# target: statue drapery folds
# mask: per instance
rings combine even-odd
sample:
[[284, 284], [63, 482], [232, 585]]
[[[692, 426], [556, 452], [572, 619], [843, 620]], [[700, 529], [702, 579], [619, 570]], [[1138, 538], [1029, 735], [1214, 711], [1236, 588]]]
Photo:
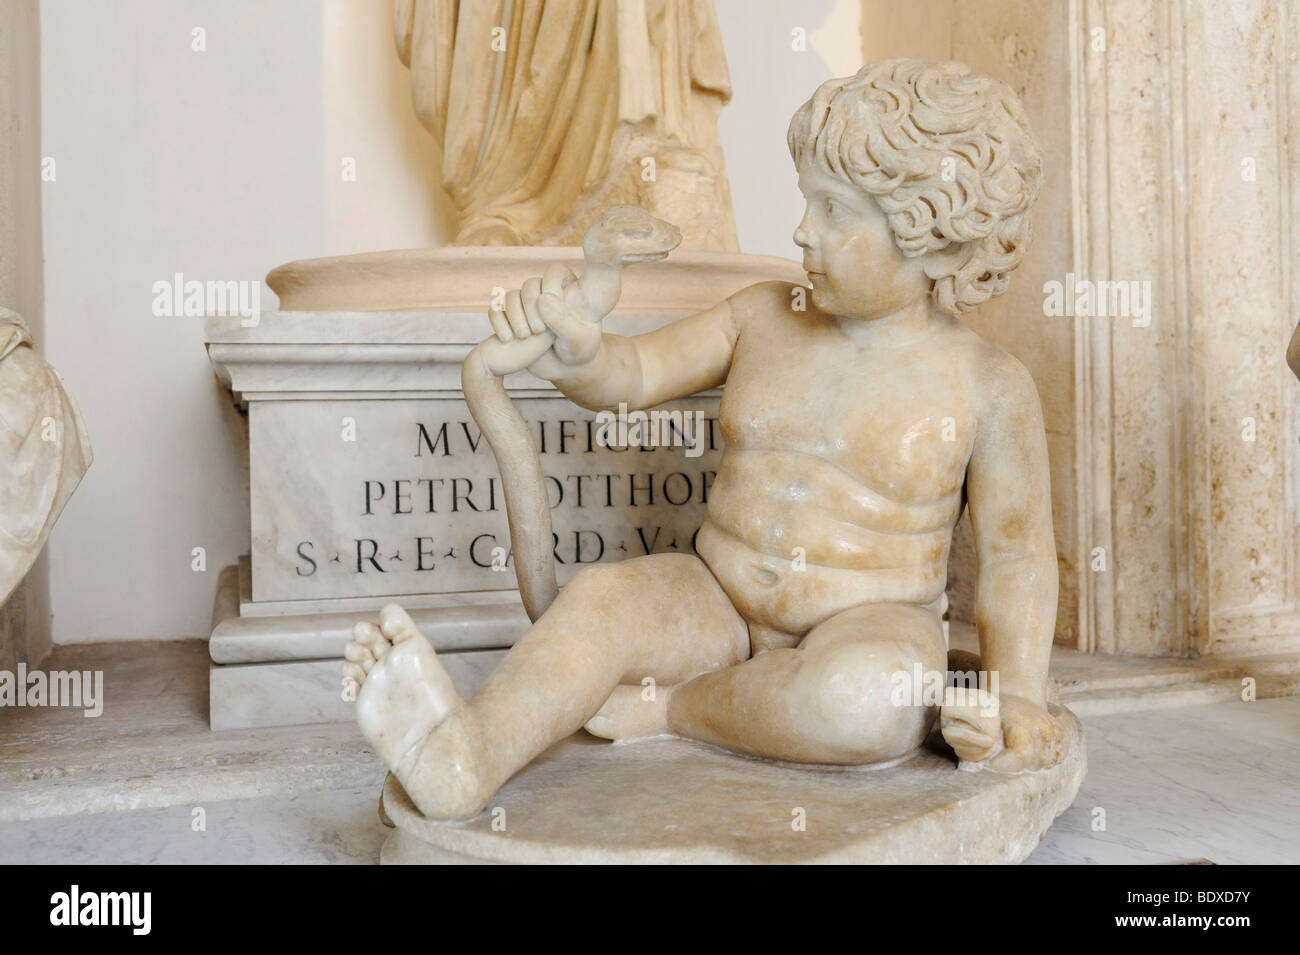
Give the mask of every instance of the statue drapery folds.
[[601, 210], [616, 204], [640, 205], [656, 215], [684, 224], [684, 248], [735, 252], [737, 244], [717, 126], [717, 115], [732, 93], [715, 10], [706, 0], [400, 0], [395, 6], [395, 37], [400, 58], [410, 68], [415, 114], [441, 147], [443, 183], [459, 211], [458, 245], [575, 245]]

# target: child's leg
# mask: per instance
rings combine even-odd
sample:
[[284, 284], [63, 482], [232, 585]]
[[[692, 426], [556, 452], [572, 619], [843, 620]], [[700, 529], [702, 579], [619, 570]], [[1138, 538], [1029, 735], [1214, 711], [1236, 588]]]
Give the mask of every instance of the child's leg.
[[364, 733], [423, 813], [434, 818], [459, 818], [480, 812], [503, 782], [558, 740], [574, 732], [593, 716], [616, 686], [650, 677], [663, 686], [681, 682], [707, 671], [736, 664], [748, 656], [748, 629], [701, 560], [688, 555], [654, 555], [613, 564], [592, 565], [564, 587], [553, 605], [508, 654], [476, 696], [461, 702], [432, 650], [401, 610], [385, 608], [382, 631], [363, 624], [348, 651], [349, 673], [365, 678], [358, 699], [358, 718]]
[[751, 754], [792, 761], [859, 765], [886, 761], [905, 754], [923, 742], [939, 708], [914, 705], [910, 692], [901, 706], [896, 691], [900, 671], [911, 681], [918, 662], [923, 671], [945, 673], [946, 659], [941, 621], [933, 611], [909, 605], [879, 604], [846, 610], [814, 628], [796, 649], [772, 649], [735, 668], [705, 674], [669, 691], [666, 714], [670, 732]]

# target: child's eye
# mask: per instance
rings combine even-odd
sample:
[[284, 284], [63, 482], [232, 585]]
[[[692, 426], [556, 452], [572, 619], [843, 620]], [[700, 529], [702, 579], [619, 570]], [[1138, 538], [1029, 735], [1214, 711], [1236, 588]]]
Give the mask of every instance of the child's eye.
[[839, 208], [833, 199], [828, 198], [826, 201], [826, 211], [828, 215], [833, 216], [837, 214]]

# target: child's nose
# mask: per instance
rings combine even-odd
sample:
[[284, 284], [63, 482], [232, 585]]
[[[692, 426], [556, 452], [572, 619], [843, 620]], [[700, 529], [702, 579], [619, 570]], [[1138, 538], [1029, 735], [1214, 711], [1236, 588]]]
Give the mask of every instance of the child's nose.
[[807, 212], [804, 217], [800, 222], [793, 234], [793, 239], [796, 245], [805, 249], [810, 249], [813, 244], [813, 232], [809, 227]]

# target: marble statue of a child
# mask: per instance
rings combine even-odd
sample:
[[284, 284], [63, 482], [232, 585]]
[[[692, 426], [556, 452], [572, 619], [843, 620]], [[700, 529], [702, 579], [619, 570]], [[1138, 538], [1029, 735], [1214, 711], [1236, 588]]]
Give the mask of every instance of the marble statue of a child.
[[[399, 607], [385, 607], [377, 624], [360, 623], [346, 653], [345, 676], [361, 684], [357, 704], [361, 729], [420, 810], [431, 818], [462, 818], [481, 812], [501, 785], [551, 745], [581, 728], [615, 741], [670, 734], [757, 756], [804, 763], [863, 765], [896, 761], [919, 746], [939, 716], [943, 736], [963, 760], [1009, 771], [1040, 769], [1059, 759], [1063, 728], [1047, 711], [1048, 672], [1058, 588], [1044, 429], [1035, 385], [1021, 363], [968, 330], [955, 316], [1003, 292], [1025, 252], [1042, 167], [1022, 109], [1009, 87], [959, 64], [892, 60], [823, 84], [793, 118], [787, 136], [807, 208], [795, 232], [812, 291], [774, 281], [746, 288], [709, 310], [635, 338], [607, 334], [570, 273], [554, 267], [490, 316], [503, 343], [551, 330], [557, 343], [530, 368], [584, 408], [644, 408], [726, 384], [719, 415], [725, 448], [694, 554], [660, 554], [587, 567], [569, 583], [473, 698], [461, 700], [429, 644]], [[952, 530], [965, 505], [970, 511], [979, 560], [976, 615], [983, 668], [998, 675], [999, 707], [896, 705], [896, 674], [947, 669], [941, 614]]]

